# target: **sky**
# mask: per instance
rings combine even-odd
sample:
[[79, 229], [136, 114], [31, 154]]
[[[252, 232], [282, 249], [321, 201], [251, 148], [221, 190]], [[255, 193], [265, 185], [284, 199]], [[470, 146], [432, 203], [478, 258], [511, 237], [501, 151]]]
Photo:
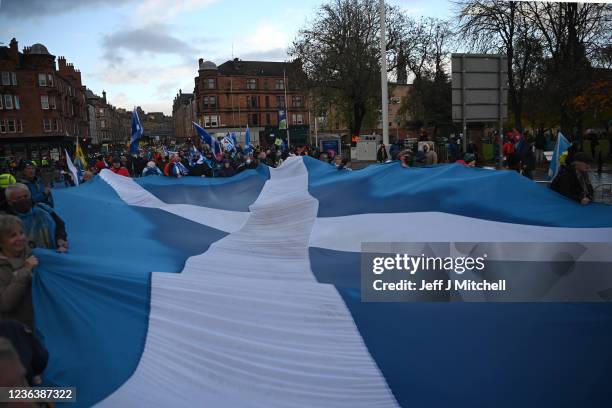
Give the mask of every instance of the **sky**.
[[[256, 1], [198, 0], [0, 0], [0, 45], [7, 46], [13, 36], [18, 40], [20, 50], [35, 43], [43, 43], [54, 56], [63, 56], [81, 72], [84, 85], [100, 96], [105, 89], [108, 103], [131, 110], [135, 106], [140, 106], [147, 112], [161, 111], [170, 116], [172, 109], [172, 101], [180, 89], [187, 93], [193, 92], [199, 57], [220, 64], [234, 57], [245, 60], [283, 61], [288, 59], [287, 50], [300, 29], [312, 21], [320, 5], [328, 0], [262, 0]], [[445, 18], [452, 16], [450, 0], [387, 0], [409, 15]]]

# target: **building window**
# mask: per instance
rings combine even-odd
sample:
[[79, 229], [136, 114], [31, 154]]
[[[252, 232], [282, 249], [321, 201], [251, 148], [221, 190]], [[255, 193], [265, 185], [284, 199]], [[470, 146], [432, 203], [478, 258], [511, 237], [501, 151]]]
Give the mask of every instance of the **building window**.
[[4, 95], [0, 94], [0, 109], [3, 109], [3, 96]]
[[50, 109], [56, 110], [56, 103], [55, 96], [51, 96], [49, 99], [49, 105]]
[[41, 95], [40, 100], [41, 98], [41, 105], [42, 109], [47, 110], [49, 109], [49, 97], [46, 95]]
[[2, 85], [7, 86], [7, 85], [11, 85], [10, 80], [10, 73], [8, 72], [2, 72]]
[[58, 131], [59, 130], [59, 126], [58, 121], [59, 120], [55, 119], [53, 121], [53, 129], [54, 131]]
[[285, 106], [285, 100], [284, 96], [278, 96], [276, 97], [277, 101], [277, 107], [282, 108], [286, 107]]
[[15, 133], [16, 131], [15, 120], [11, 119], [10, 118], [7, 122], [8, 126], [7, 124], [8, 132], [11, 133]]
[[301, 107], [303, 106], [302, 97], [300, 96], [293, 96], [292, 100], [293, 106], [294, 107]]
[[269, 97], [267, 94], [265, 97], [265, 107], [268, 108], [270, 107], [269, 101]]
[[18, 133], [22, 133], [23, 129], [22, 128], [22, 122], [19, 118], [19, 120], [16, 120], [16, 128], [18, 129], [16, 129]]
[[50, 87], [53, 87], [54, 85], [54, 78], [52, 74], [48, 74], [48, 83]]
[[207, 127], [217, 127], [219, 124], [219, 116], [217, 115], [205, 115], [204, 118], [204, 126]]
[[276, 80], [275, 83], [275, 89], [278, 90], [284, 90], [284, 80]]
[[271, 124], [271, 118], [269, 113], [266, 113], [266, 124], [269, 125]]
[[104, 116], [104, 108], [100, 108], [99, 111], [100, 116]]
[[247, 96], [247, 107], [252, 108], [257, 108], [257, 96]]
[[51, 130], [51, 124], [49, 119], [45, 118], [43, 120], [43, 130], [46, 132], [50, 132]]
[[4, 105], [5, 109], [13, 109], [12, 96], [13, 95], [4, 95]]
[[257, 80], [255, 79], [247, 79], [246, 82], [246, 89], [253, 90], [257, 89]]
[[6, 121], [4, 120], [0, 120], [0, 133], [6, 133]]
[[100, 122], [100, 126], [101, 128], [105, 128], [105, 120], [101, 120]]
[[17, 77], [15, 72], [11, 72], [11, 77], [12, 85], [16, 86], [17, 84]]
[[38, 76], [38, 83], [40, 87], [45, 87], [46, 85], [46, 74], [43, 73], [39, 73]]
[[303, 124], [303, 114], [293, 114], [292, 116], [292, 120], [293, 124]]
[[216, 96], [205, 96], [203, 99], [203, 104], [205, 108], [216, 108]]
[[207, 89], [215, 89], [216, 87], [216, 82], [215, 78], [208, 78], [207, 81]]
[[18, 95], [14, 95], [14, 97], [15, 109], [19, 110], [20, 108], [20, 102], [19, 97]]
[[259, 123], [258, 118], [259, 120], [258, 114], [252, 114], [251, 117], [251, 124], [256, 125], [260, 124]]

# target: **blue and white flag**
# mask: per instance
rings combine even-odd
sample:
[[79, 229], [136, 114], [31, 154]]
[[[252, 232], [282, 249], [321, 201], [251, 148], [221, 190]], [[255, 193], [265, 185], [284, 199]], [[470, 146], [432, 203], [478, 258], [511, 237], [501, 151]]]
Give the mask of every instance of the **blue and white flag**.
[[549, 170], [548, 175], [550, 180], [554, 179], [558, 172], [560, 167], [560, 160], [562, 155], [567, 151], [571, 144], [564, 136], [561, 132], [558, 132], [557, 143], [549, 166]]
[[138, 154], [138, 139], [143, 135], [143, 130], [136, 108], [133, 109], [132, 116], [131, 131], [131, 135], [130, 154]]
[[195, 128], [203, 143], [208, 144], [211, 148], [211, 150], [214, 146], [214, 142], [217, 140], [211, 136], [206, 130], [196, 123], [192, 122]]
[[232, 152], [235, 148], [234, 142], [233, 142], [230, 134], [227, 134], [222, 140], [222, 142], [221, 142], [225, 151], [230, 152]]
[[249, 127], [247, 126], [245, 136], [245, 145], [243, 151], [246, 154], [248, 154], [253, 151], [253, 147], [251, 141], [251, 136]]
[[79, 171], [75, 166], [73, 163], [67, 150], [65, 148], [66, 159], [67, 165], [70, 172], [72, 176], [72, 178], [76, 186], [78, 187], [80, 183], [81, 177], [81, 175]]
[[[580, 406], [582, 401], [607, 402], [612, 316], [610, 303], [486, 303], [362, 302], [361, 243], [430, 242], [529, 242], [529, 246], [512, 260], [540, 256], [532, 246], [553, 242], [612, 243], [612, 208], [598, 203], [583, 207], [513, 172], [469, 168], [455, 164], [405, 169], [396, 162], [344, 173], [310, 157], [290, 157], [274, 170], [262, 165], [229, 178], [163, 177], [126, 178], [105, 170], [78, 189], [54, 190], [56, 209], [70, 229], [71, 242], [69, 255], [36, 249], [40, 263], [33, 277], [32, 289], [37, 328], [51, 357], [43, 377], [47, 385], [78, 388], [78, 399], [69, 406], [79, 407], [446, 407], [458, 401], [465, 406], [500, 406], [500, 390], [506, 390], [501, 406], [518, 407], [533, 399], [536, 386], [538, 401], [571, 401], [570, 406]], [[582, 277], [553, 265], [538, 289], [543, 295], [556, 290], [561, 283], [586, 285]], [[572, 369], [559, 376], [559, 368], [566, 358]], [[488, 278], [488, 268], [473, 279]], [[486, 263], [495, 262], [497, 255], [491, 252]], [[518, 273], [523, 263], [511, 270]]]
[[286, 111], [284, 110], [280, 110], [279, 113], [279, 130], [282, 130], [287, 129]]

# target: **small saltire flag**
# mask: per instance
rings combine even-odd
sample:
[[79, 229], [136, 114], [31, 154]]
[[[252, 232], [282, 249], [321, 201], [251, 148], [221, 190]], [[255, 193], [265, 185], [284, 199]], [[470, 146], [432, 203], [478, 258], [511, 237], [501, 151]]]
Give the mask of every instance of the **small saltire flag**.
[[143, 130], [136, 108], [134, 108], [132, 115], [132, 125], [131, 136], [130, 153], [134, 154], [138, 154], [138, 139], [143, 135]]
[[229, 152], [233, 151], [235, 148], [235, 146], [230, 135], [228, 133], [222, 140], [223, 149]]
[[234, 132], [231, 132], [230, 135], [230, 137], [235, 147], [238, 146], [238, 143], [236, 135]]
[[80, 179], [78, 170], [77, 169], [73, 163], [67, 150], [65, 148], [66, 159], [67, 165], [69, 170], [72, 175], [72, 177], [76, 186], [79, 186]]
[[557, 174], [559, 170], [560, 164], [560, 159], [564, 152], [566, 152], [571, 144], [564, 136], [560, 131], [558, 134], [557, 141], [556, 145], [549, 168], [548, 176], [551, 181]]
[[247, 125], [245, 137], [245, 146], [243, 150], [244, 153], [246, 154], [250, 153], [253, 149], [253, 147], [251, 143], [251, 139], [250, 130], [248, 126], [249, 125]]
[[280, 110], [279, 113], [279, 128], [280, 130], [284, 130], [287, 129], [286, 112], [285, 110]]
[[192, 122], [196, 130], [202, 141], [203, 142], [207, 144], [212, 148], [213, 146], [213, 137], [204, 130], [201, 126], [194, 122]]

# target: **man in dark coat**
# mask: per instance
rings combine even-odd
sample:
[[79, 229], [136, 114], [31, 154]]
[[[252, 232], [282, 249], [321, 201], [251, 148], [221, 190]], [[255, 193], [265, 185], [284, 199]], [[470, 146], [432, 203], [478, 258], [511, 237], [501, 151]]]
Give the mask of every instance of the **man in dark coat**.
[[561, 167], [558, 174], [554, 179], [551, 185], [551, 189], [583, 205], [589, 204], [593, 199], [593, 188], [589, 178], [588, 172], [590, 168], [590, 164], [593, 160], [589, 154], [584, 152], [574, 154], [572, 162]]

